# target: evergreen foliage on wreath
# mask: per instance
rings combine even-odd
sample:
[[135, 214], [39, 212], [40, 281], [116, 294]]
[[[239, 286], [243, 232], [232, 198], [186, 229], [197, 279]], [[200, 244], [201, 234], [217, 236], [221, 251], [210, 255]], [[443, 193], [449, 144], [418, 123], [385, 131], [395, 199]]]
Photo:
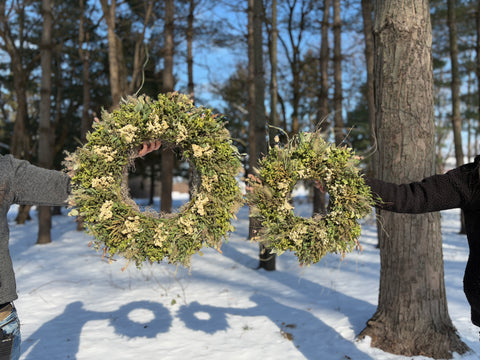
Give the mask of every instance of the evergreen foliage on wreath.
[[[144, 262], [158, 262], [165, 260], [172, 264], [190, 265], [192, 255], [205, 246], [219, 250], [227, 233], [234, 230], [230, 222], [243, 202], [242, 195], [236, 179], [241, 167], [239, 152], [232, 144], [228, 131], [224, 126], [224, 119], [207, 108], [195, 106], [187, 96], [176, 93], [165, 95], [161, 94], [156, 101], [144, 96], [128, 98], [120, 104], [120, 108], [111, 112], [103, 112], [101, 121], [94, 123], [93, 131], [87, 135], [87, 144], [67, 156], [66, 167], [72, 179], [71, 216], [80, 215], [85, 222], [87, 231], [95, 238], [94, 243], [97, 249], [103, 249], [105, 254], [110, 257], [117, 254], [135, 262], [139, 266]], [[175, 146], [181, 149], [184, 157], [192, 164], [200, 180], [198, 187], [193, 192], [191, 200], [180, 209], [178, 213], [161, 215], [154, 211], [141, 212], [129, 195], [128, 185], [122, 182], [125, 173], [133, 164], [136, 153], [143, 143], [153, 140], [162, 140], [162, 146]]]
[[[318, 132], [300, 134], [283, 147], [277, 144], [269, 148], [268, 154], [260, 160], [256, 176], [249, 176], [247, 180], [247, 202], [251, 208], [251, 216], [258, 219], [261, 226], [253, 238], [275, 253], [280, 254], [288, 250], [293, 251], [301, 264], [309, 265], [317, 262], [328, 253], [345, 253], [359, 246], [360, 227], [358, 220], [370, 213], [373, 202], [371, 193], [363, 178], [359, 173], [358, 162], [352, 150], [346, 147], [337, 147], [324, 141]], [[302, 180], [319, 181], [329, 196], [328, 214], [305, 218], [295, 215], [292, 203], [292, 192], [297, 182]]]

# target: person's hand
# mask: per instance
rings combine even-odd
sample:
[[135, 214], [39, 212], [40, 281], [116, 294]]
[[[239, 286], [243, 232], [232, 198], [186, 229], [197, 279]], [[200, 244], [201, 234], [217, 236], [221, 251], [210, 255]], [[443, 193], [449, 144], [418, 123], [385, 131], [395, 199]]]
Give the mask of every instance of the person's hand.
[[149, 153], [159, 149], [161, 145], [161, 141], [159, 140], [153, 140], [155, 141], [148, 142], [144, 142], [141, 149], [138, 152], [138, 157], [142, 157], [148, 154]]
[[321, 182], [322, 181], [316, 180], [315, 179], [314, 186], [314, 187], [318, 189], [319, 191], [320, 189], [320, 192], [324, 193], [326, 192], [325, 188]]
[[[262, 183], [260, 179], [256, 176], [252, 174], [248, 174], [248, 178], [249, 178], [251, 182], [260, 184]], [[253, 193], [254, 189], [254, 187], [252, 186], [246, 185], [246, 191], [252, 193]]]

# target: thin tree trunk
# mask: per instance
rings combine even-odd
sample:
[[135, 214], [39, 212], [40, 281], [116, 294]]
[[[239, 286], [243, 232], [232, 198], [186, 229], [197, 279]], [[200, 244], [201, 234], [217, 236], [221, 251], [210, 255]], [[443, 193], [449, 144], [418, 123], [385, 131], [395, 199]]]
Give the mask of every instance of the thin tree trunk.
[[194, 24], [195, 0], [189, 0], [189, 12], [187, 22], [188, 20], [186, 39], [187, 37], [187, 68], [188, 78], [187, 91], [190, 97], [194, 100], [194, 89], [193, 66], [193, 46]]
[[[248, 67], [248, 79], [247, 83], [248, 88], [247, 93], [248, 101], [247, 99], [248, 120], [249, 124], [248, 133], [248, 141], [249, 163], [248, 173], [253, 173], [254, 169], [257, 165], [257, 160], [255, 156], [257, 152], [255, 146], [256, 146], [255, 139], [255, 85], [254, 62], [254, 52], [253, 29], [253, 23], [254, 19], [253, 10], [253, 4], [254, 0], [248, 0], [247, 13], [248, 20], [247, 35]], [[253, 237], [251, 233], [249, 237]]]
[[[163, 81], [164, 93], [172, 92], [174, 87], [173, 68], [174, 44], [174, 0], [165, 0], [165, 22], [164, 35], [165, 39]], [[162, 152], [162, 157], [161, 164], [162, 172], [161, 205], [161, 212], [170, 213], [172, 209], [173, 170], [175, 160], [173, 151], [167, 147], [165, 147]]]
[[[267, 147], [266, 136], [267, 132], [266, 128], [265, 105], [265, 87], [263, 63], [263, 12], [263, 0], [253, 0], [253, 57], [254, 67], [255, 103], [254, 107], [255, 119], [255, 158], [256, 162], [267, 153]], [[270, 250], [261, 246], [259, 257], [259, 267], [269, 271], [275, 270], [276, 257]]]
[[451, 66], [451, 85], [452, 107], [452, 122], [454, 138], [456, 165], [460, 166], [464, 164], [463, 155], [462, 138], [461, 134], [462, 126], [462, 122], [460, 110], [460, 82], [458, 56], [458, 42], [455, 6], [455, 0], [447, 0], [449, 37]]
[[[451, 68], [451, 86], [452, 108], [452, 126], [453, 130], [456, 165], [460, 166], [464, 164], [464, 157], [462, 139], [462, 122], [460, 110], [460, 81], [458, 57], [458, 42], [456, 16], [455, 0], [448, 0], [447, 3], [448, 21], [450, 50]], [[465, 234], [466, 232], [463, 211], [461, 213], [461, 224], [460, 233]]]
[[[278, 99], [277, 66], [277, 58], [278, 54], [277, 47], [278, 38], [277, 19], [277, 0], [272, 0], [271, 9], [271, 32], [270, 55], [270, 63], [271, 67], [270, 80], [270, 124], [274, 127], [279, 127], [278, 113], [277, 110]], [[271, 144], [273, 142], [274, 134], [279, 131], [273, 128], [268, 132], [270, 133], [269, 140]]]
[[108, 51], [110, 83], [112, 102], [112, 108], [116, 108], [119, 107], [120, 100], [122, 95], [120, 81], [120, 66], [118, 60], [118, 48], [117, 37], [115, 32], [116, 24], [116, 0], [111, 0], [110, 5], [108, 0], [100, 0], [107, 27]]
[[[476, 20], [476, 68], [477, 84], [480, 84], [480, 0], [477, 0], [477, 4], [475, 16]], [[480, 115], [480, 91], [477, 91], [478, 101], [478, 112]], [[477, 141], [474, 141], [476, 148], [478, 145]], [[477, 155], [477, 148], [475, 152]], [[478, 130], [478, 125], [477, 128]]]
[[[91, 127], [92, 121], [91, 117], [89, 113], [91, 99], [90, 92], [90, 70], [89, 72], [90, 54], [88, 48], [88, 34], [85, 28], [85, 0], [79, 0], [80, 11], [79, 30], [79, 56], [82, 63], [82, 101], [83, 105], [82, 107], [81, 130], [80, 139], [83, 144], [87, 142], [86, 136]], [[84, 231], [84, 222], [80, 215], [77, 219], [77, 231]]]
[[369, 164], [370, 169], [368, 171], [372, 177], [377, 177], [377, 173], [375, 166], [377, 163], [378, 152], [376, 151], [377, 143], [375, 129], [375, 110], [374, 87], [374, 55], [373, 32], [372, 16], [373, 12], [372, 0], [362, 0], [362, 7], [363, 25], [365, 41], [365, 52], [367, 76], [367, 89], [366, 94], [368, 110], [368, 114], [370, 127], [370, 142], [372, 149], [372, 158]]
[[[406, 3], [400, 0], [376, 0], [374, 28], [376, 61], [375, 71], [376, 87], [376, 120], [379, 149], [379, 177], [386, 181], [402, 183], [421, 179], [435, 172], [435, 141], [433, 89], [432, 40], [429, 6], [427, 0], [416, 0]], [[449, 317], [445, 290], [439, 213], [416, 215], [382, 212], [384, 226], [379, 234], [381, 265], [379, 297], [377, 310], [359, 337], [370, 336], [372, 345], [385, 351], [406, 356], [422, 355], [435, 358], [451, 358], [453, 352], [464, 353], [468, 348], [460, 339]]]
[[[50, 169], [53, 163], [52, 144], [51, 110], [50, 106], [52, 66], [52, 24], [53, 20], [51, 0], [42, 0], [42, 7], [43, 23], [41, 45], [41, 68], [42, 72], [41, 81], [40, 115], [39, 132], [39, 149], [38, 153], [39, 159], [39, 166]], [[39, 209], [39, 228], [37, 244], [45, 244], [51, 242], [51, 207], [42, 205]]]
[[342, 115], [343, 108], [342, 104], [343, 100], [342, 83], [342, 70], [341, 37], [341, 33], [340, 0], [333, 0], [333, 13], [334, 17], [333, 21], [334, 43], [334, 81], [335, 85], [334, 94], [334, 133], [335, 143], [338, 145], [344, 141], [344, 132], [343, 113]]
[[[329, 19], [331, 3], [331, 0], [324, 0], [323, 15], [321, 26], [321, 41], [319, 61], [320, 87], [318, 102], [317, 122], [316, 126], [325, 138], [327, 138], [330, 125], [328, 117], [329, 112], [328, 99], [329, 82], [328, 77], [329, 53], [329, 43], [328, 39], [329, 27]], [[326, 214], [326, 195], [314, 186], [313, 201], [313, 214]]]
[[84, 49], [84, 45], [88, 44], [88, 34], [85, 29], [85, 0], [79, 0], [80, 6], [79, 36], [79, 56], [82, 62], [82, 101], [83, 105], [82, 107], [81, 130], [81, 139], [82, 143], [86, 143], [86, 136], [91, 126], [91, 117], [89, 113], [91, 99], [90, 92], [90, 74], [89, 70], [90, 54], [87, 46]]

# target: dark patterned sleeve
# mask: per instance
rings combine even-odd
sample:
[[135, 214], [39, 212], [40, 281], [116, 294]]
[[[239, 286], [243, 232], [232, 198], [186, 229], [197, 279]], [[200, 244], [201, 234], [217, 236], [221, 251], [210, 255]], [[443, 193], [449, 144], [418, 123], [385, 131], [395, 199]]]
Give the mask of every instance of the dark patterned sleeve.
[[421, 181], [407, 184], [399, 184], [390, 183], [375, 179], [366, 179], [366, 182], [370, 187], [374, 196], [377, 200], [376, 205], [379, 208], [390, 211], [402, 213], [422, 213], [445, 210], [455, 208], [474, 208], [480, 205], [478, 177], [478, 167], [476, 163], [472, 163], [457, 168], [441, 175], [436, 175], [426, 178]]

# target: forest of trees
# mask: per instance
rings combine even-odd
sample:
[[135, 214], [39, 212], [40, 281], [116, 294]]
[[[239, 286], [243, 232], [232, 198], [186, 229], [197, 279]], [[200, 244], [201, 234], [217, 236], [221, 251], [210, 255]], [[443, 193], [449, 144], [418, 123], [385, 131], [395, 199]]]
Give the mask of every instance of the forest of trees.
[[[84, 142], [94, 117], [101, 115], [102, 109], [113, 110], [125, 96], [142, 92], [154, 98], [159, 93], [177, 91], [191, 95], [196, 104], [214, 108], [228, 119], [227, 125], [241, 153], [247, 153], [245, 168], [248, 173], [275, 135], [320, 129], [331, 142], [348, 144], [364, 157], [365, 173], [385, 179], [410, 181], [433, 172], [444, 172], [449, 158], [455, 158], [455, 165], [463, 164], [479, 152], [480, 84], [480, 1], [316, 0], [175, 0], [5, 0], [0, 3], [0, 151], [48, 168], [60, 169], [65, 150], [71, 151]], [[453, 351], [464, 352], [467, 348], [456, 335], [446, 309], [443, 279], [430, 284], [426, 275], [422, 283], [440, 297], [440, 303], [417, 305], [422, 307], [437, 306], [439, 310], [428, 318], [404, 305], [424, 301], [413, 297], [403, 289], [385, 289], [395, 275], [384, 273], [382, 268], [379, 309], [362, 334], [374, 337], [372, 344], [388, 351], [410, 355], [424, 354], [434, 357], [448, 357]], [[161, 211], [170, 212], [173, 175], [189, 176], [173, 152], [164, 151], [150, 155], [138, 169], [147, 177], [161, 179]], [[392, 226], [388, 233], [401, 235], [380, 238], [382, 260], [398, 252], [397, 246], [415, 246], [416, 240], [402, 241], [401, 226]], [[433, 256], [436, 265], [443, 268], [438, 219], [424, 219], [433, 224], [431, 243], [424, 244], [435, 250], [423, 256]], [[39, 243], [49, 242], [51, 208], [39, 212]], [[406, 151], [402, 162], [392, 162], [389, 147], [398, 140], [391, 136], [394, 132], [401, 133]], [[412, 160], [408, 154], [417, 154], [417, 143], [423, 144], [418, 172], [401, 172]], [[320, 192], [314, 191], [314, 212], [325, 212], [325, 200]], [[273, 271], [275, 258], [266, 251], [261, 264]], [[401, 298], [398, 309], [382, 308], [382, 303], [391, 302], [391, 297]], [[394, 320], [407, 313], [411, 315], [404, 324]], [[405, 224], [410, 220], [393, 218], [387, 222]], [[388, 161], [398, 167], [399, 172], [389, 172]], [[409, 258], [407, 263], [415, 267], [415, 258]]]

